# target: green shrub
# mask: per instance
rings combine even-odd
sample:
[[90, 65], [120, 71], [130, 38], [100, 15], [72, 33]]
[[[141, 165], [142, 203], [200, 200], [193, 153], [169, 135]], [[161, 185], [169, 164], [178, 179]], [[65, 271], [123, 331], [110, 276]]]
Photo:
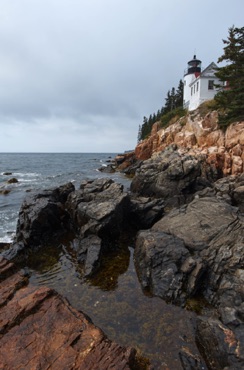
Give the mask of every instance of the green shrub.
[[180, 107], [179, 107], [161, 116], [160, 121], [160, 128], [166, 127], [171, 124], [175, 123], [177, 120], [185, 115], [186, 115], [187, 111], [184, 109]]
[[217, 109], [217, 104], [215, 100], [213, 99], [211, 100], [209, 100], [204, 102], [199, 106], [197, 110], [198, 110], [199, 114], [203, 117], [204, 116], [208, 113]]

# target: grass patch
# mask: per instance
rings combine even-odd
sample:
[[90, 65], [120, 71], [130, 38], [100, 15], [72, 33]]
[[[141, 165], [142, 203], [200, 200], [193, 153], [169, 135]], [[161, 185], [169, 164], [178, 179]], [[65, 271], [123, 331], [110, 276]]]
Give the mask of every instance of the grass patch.
[[168, 126], [174, 123], [182, 117], [186, 115], [187, 111], [184, 109], [180, 107], [181, 108], [177, 108], [161, 116], [160, 121], [160, 128], [163, 128]]
[[206, 115], [208, 113], [213, 111], [217, 109], [217, 104], [215, 100], [213, 99], [211, 100], [209, 100], [202, 103], [197, 109], [197, 110], [202, 117]]

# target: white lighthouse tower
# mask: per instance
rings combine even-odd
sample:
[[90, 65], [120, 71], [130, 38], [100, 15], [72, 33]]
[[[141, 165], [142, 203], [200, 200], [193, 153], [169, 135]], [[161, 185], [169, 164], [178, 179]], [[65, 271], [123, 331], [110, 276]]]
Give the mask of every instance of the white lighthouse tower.
[[190, 85], [201, 73], [201, 64], [202, 62], [200, 60], [196, 59], [196, 55], [194, 55], [193, 59], [188, 62], [188, 65], [186, 70], [184, 74], [184, 80], [183, 78], [184, 83], [183, 100], [184, 108], [189, 108], [189, 107], [191, 96], [192, 91]]

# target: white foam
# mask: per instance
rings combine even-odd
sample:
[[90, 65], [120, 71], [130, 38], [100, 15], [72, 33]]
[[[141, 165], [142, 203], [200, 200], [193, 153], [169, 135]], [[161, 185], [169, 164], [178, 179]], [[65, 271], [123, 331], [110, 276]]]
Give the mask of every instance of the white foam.
[[4, 237], [0, 237], [0, 243], [12, 243], [15, 235], [13, 232], [12, 234], [3, 236]]
[[27, 173], [15, 172], [11, 174], [14, 176], [18, 176], [33, 177], [37, 177], [41, 175], [37, 173]]

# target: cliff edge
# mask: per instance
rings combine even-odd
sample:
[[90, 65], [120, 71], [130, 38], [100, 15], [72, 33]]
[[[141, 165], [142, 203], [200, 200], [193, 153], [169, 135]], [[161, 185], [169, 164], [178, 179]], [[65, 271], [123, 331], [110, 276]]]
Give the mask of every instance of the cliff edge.
[[189, 113], [187, 115], [176, 120], [165, 128], [160, 128], [160, 122], [156, 122], [153, 126], [149, 137], [138, 144], [135, 149], [135, 156], [137, 160], [145, 160], [151, 158], [154, 154], [162, 151], [171, 144], [176, 144], [181, 154], [189, 154], [197, 157], [201, 155], [206, 156], [206, 161], [212, 166], [216, 167], [223, 176], [242, 174], [244, 167], [244, 122], [236, 122], [231, 124], [225, 132], [219, 127], [218, 120], [218, 111], [213, 111], [203, 115], [199, 109]]

